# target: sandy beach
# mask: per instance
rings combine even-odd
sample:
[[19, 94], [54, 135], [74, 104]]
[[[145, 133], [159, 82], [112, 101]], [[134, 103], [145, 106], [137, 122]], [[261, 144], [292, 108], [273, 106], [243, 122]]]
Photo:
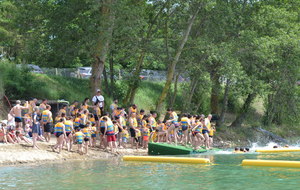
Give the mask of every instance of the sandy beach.
[[65, 147], [60, 154], [52, 151], [51, 146], [55, 144], [55, 138], [52, 138], [50, 143], [42, 142], [38, 142], [39, 149], [33, 149], [31, 145], [25, 143], [17, 144], [4, 144], [0, 143], [0, 165], [10, 165], [30, 163], [34, 164], [37, 163], [56, 162], [60, 162], [75, 160], [87, 160], [108, 159], [114, 157], [120, 157], [124, 155], [146, 155], [148, 150], [142, 149], [137, 150], [128, 148], [129, 149], [117, 149], [116, 153], [111, 153], [98, 148], [89, 148], [88, 154], [83, 155], [77, 154], [77, 147], [78, 146], [74, 145], [71, 152], [68, 152]]

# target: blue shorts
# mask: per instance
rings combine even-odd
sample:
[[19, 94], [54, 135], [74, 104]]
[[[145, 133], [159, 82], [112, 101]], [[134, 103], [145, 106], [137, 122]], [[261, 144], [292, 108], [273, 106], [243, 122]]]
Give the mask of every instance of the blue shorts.
[[40, 134], [41, 133], [40, 126], [39, 124], [33, 124], [32, 131], [32, 133], [36, 133]]
[[202, 134], [209, 133], [209, 131], [207, 130], [202, 130]]
[[77, 140], [77, 144], [82, 144], [83, 142], [81, 139], [79, 140]]
[[122, 142], [127, 143], [127, 138], [126, 137], [122, 137]]
[[188, 126], [182, 126], [182, 131], [186, 131], [188, 128]]
[[96, 137], [96, 134], [91, 134], [91, 137]]

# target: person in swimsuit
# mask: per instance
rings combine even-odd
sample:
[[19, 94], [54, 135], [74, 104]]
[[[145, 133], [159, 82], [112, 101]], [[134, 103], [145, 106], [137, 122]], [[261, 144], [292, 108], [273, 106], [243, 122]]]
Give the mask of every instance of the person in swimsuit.
[[76, 141], [78, 148], [78, 152], [79, 154], [83, 154], [83, 144], [84, 134], [82, 133], [80, 128], [76, 128], [75, 131], [76, 131], [75, 134]]
[[178, 117], [176, 113], [177, 112], [175, 112], [170, 108], [166, 110], [169, 115], [169, 120], [165, 121], [168, 123], [170, 123], [170, 126], [167, 131], [167, 142], [169, 143], [173, 140], [169, 139], [171, 133], [174, 137], [174, 141], [177, 146], [178, 137], [179, 139], [178, 134], [178, 128], [179, 126], [178, 121]]
[[200, 116], [197, 116], [196, 118], [196, 122], [195, 126], [196, 125], [192, 130], [192, 134], [195, 140], [194, 141], [193, 146], [194, 144], [194, 149], [199, 149], [202, 144], [203, 146], [203, 143], [205, 139], [203, 135], [202, 136], [202, 132], [204, 121], [204, 119], [200, 119]]
[[138, 149], [138, 140], [136, 138], [136, 133], [137, 133], [140, 131], [137, 129], [138, 125], [136, 117], [136, 113], [132, 113], [128, 121], [129, 122], [129, 126], [131, 138], [131, 144], [133, 149], [134, 147], [134, 141], [136, 141], [136, 149]]
[[112, 121], [107, 118], [109, 117], [104, 117], [103, 119], [105, 128], [105, 132], [104, 132], [106, 136], [107, 140], [107, 143], [112, 153], [113, 152], [115, 151], [114, 147], [115, 147], [114, 145], [116, 141], [116, 139], [114, 131], [114, 127], [113, 122], [110, 122]]
[[26, 107], [20, 105], [22, 101], [18, 100], [16, 101], [16, 105], [11, 109], [10, 114], [11, 115], [15, 118], [15, 122], [16, 130], [20, 130], [18, 129], [22, 128], [22, 110], [27, 109], [28, 109], [29, 105], [27, 100], [26, 103]]
[[183, 135], [182, 139], [182, 143], [186, 146], [188, 139], [188, 130], [190, 126], [190, 121], [187, 116], [187, 114], [183, 114], [181, 119], [180, 124]]
[[7, 136], [6, 133], [6, 124], [3, 122], [1, 122], [0, 125], [0, 142], [2, 142], [6, 144], [8, 143], [6, 136]]
[[43, 127], [44, 136], [46, 140], [46, 142], [50, 142], [51, 133], [51, 129], [52, 117], [51, 106], [49, 105], [47, 105], [46, 108], [47, 109], [42, 112], [42, 118], [41, 122]]
[[72, 150], [73, 138], [73, 137], [72, 133], [74, 129], [73, 127], [72, 116], [71, 118], [70, 116], [66, 118], [68, 119], [64, 121], [65, 128], [66, 134], [66, 136], [65, 141], [67, 146], [67, 150], [70, 151]]
[[143, 143], [143, 148], [146, 149], [148, 148], [148, 140], [149, 142], [150, 131], [148, 127], [147, 126], [143, 126], [142, 129]]
[[53, 146], [52, 149], [55, 153], [55, 151], [58, 147], [59, 151], [58, 153], [60, 154], [61, 151], [63, 146], [65, 135], [66, 137], [65, 125], [63, 124], [64, 120], [65, 119], [61, 119], [55, 126], [54, 129], [54, 133], [56, 137], [57, 140], [56, 145]]

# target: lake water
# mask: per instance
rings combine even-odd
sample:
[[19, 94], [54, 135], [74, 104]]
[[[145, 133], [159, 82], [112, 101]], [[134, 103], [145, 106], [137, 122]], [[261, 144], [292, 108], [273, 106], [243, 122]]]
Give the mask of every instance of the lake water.
[[240, 166], [242, 159], [261, 159], [284, 160], [300, 160], [300, 153], [262, 154], [251, 153], [249, 154], [231, 154], [228, 152], [218, 152], [211, 154], [205, 154], [193, 155], [193, 157], [198, 157], [209, 158], [213, 164], [204, 165], [200, 164], [154, 163], [146, 162], [124, 162], [120, 159], [92, 161], [76, 161], [60, 163], [54, 163], [29, 166], [10, 166], [0, 167], [0, 189], [48, 189], [46, 190], [59, 189], [169, 189], [223, 189], [240, 189], [244, 190], [249, 189], [262, 189], [266, 190], [270, 189], [274, 190], [279, 189], [283, 190], [300, 188], [300, 169], [267, 167], [246, 167]]

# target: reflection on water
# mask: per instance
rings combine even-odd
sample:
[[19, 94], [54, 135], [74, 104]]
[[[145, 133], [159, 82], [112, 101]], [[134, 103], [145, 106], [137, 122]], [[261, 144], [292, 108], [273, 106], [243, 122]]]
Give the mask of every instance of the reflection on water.
[[194, 157], [201, 157], [210, 159], [213, 164], [182, 164], [139, 162], [124, 162], [119, 159], [114, 158], [108, 161], [78, 161], [53, 164], [44, 164], [37, 166], [26, 166], [4, 167], [0, 168], [0, 189], [243, 189], [298, 189], [300, 184], [300, 169], [286, 168], [258, 167], [243, 167], [239, 165], [243, 159], [266, 159], [289, 160], [300, 160], [300, 153], [270, 154], [259, 154], [255, 153], [239, 154], [224, 154], [216, 153], [214, 154], [205, 154], [191, 155]]

